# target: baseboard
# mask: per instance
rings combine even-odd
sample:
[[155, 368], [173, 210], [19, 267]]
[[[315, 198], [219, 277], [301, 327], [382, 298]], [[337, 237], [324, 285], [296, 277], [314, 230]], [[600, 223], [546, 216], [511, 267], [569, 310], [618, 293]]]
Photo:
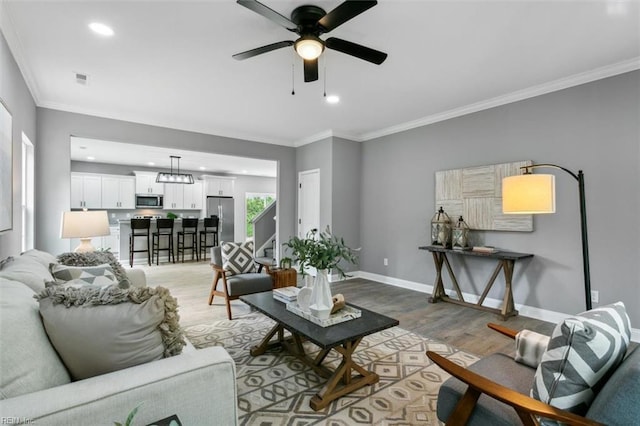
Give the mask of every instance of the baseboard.
[[[419, 283], [415, 282], [362, 271], [355, 271], [349, 273], [353, 278], [357, 277], [416, 291], [428, 294], [432, 293], [433, 289], [433, 285]], [[557, 323], [570, 316], [571, 314], [552, 311], [516, 303], [515, 306], [520, 315], [552, 323]], [[502, 302], [501, 300], [490, 298], [486, 298], [483, 305], [494, 308], [499, 308]], [[474, 294], [463, 292], [464, 299], [474, 304], [479, 300], [479, 296]], [[631, 328], [631, 340], [640, 343], [640, 329]], [[455, 294], [455, 290], [446, 290], [449, 295]]]

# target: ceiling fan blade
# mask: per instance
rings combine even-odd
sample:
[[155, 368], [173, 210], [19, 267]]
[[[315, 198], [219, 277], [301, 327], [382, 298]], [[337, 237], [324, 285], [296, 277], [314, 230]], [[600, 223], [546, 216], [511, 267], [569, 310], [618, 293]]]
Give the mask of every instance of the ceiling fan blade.
[[291, 31], [297, 30], [297, 25], [290, 21], [289, 19], [256, 0], [237, 0], [237, 3], [270, 20], [277, 24], [282, 26]]
[[311, 60], [304, 60], [304, 82], [310, 82], [318, 80], [318, 58]]
[[388, 55], [386, 53], [376, 50], [354, 43], [341, 39], [330, 37], [325, 42], [325, 46], [328, 48], [339, 51], [378, 65], [382, 64], [386, 59]]
[[233, 58], [237, 60], [242, 60], [246, 59], [265, 53], [285, 47], [291, 46], [295, 43], [292, 41], [283, 41], [271, 44], [260, 47], [243, 52], [232, 55]]
[[346, 0], [318, 21], [318, 23], [325, 33], [331, 31], [346, 22], [377, 4], [377, 0]]

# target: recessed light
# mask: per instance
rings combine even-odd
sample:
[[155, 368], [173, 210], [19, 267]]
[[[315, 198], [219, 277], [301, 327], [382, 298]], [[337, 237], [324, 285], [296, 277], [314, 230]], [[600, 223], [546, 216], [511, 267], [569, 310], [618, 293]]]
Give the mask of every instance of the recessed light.
[[113, 29], [106, 25], [98, 22], [94, 22], [90, 24], [89, 23], [89, 28], [94, 32], [100, 35], [105, 36], [111, 36], [115, 35]]
[[153, 162], [148, 162], [147, 164], [150, 166], [154, 166], [156, 164]]
[[206, 170], [206, 167], [202, 166], [200, 166], [199, 169], [202, 170]]
[[243, 175], [244, 174], [247, 174], [249, 172], [246, 170], [242, 170]]
[[91, 161], [95, 160], [95, 157], [91, 156], [89, 156], [88, 155], [87, 160]]
[[339, 96], [335, 95], [330, 95], [326, 97], [326, 102], [330, 104], [335, 104], [339, 103], [340, 99]]

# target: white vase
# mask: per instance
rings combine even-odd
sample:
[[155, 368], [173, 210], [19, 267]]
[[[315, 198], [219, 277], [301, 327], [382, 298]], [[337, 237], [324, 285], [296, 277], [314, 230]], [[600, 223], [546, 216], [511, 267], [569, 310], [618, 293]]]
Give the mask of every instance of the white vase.
[[308, 313], [309, 311], [310, 300], [312, 292], [313, 284], [313, 277], [309, 275], [304, 275], [305, 286], [301, 288], [299, 292], [297, 297], [297, 301], [299, 308], [303, 311]]
[[333, 307], [333, 303], [328, 276], [328, 270], [324, 269], [325, 270], [317, 270], [317, 273], [313, 287], [309, 303], [309, 309], [311, 314], [320, 319], [325, 319], [329, 317]]

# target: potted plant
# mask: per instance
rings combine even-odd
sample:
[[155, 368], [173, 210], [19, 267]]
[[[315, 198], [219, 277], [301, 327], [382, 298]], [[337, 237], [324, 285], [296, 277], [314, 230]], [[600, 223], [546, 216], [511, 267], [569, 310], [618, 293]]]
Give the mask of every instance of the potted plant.
[[291, 249], [293, 256], [298, 263], [303, 276], [307, 267], [314, 267], [317, 272], [312, 290], [306, 287], [301, 290], [298, 296], [298, 303], [304, 311], [306, 307], [315, 316], [327, 319], [333, 306], [328, 279], [328, 270], [333, 269], [337, 270], [341, 277], [346, 277], [340, 262], [355, 264], [357, 260], [356, 249], [349, 248], [345, 243], [343, 238], [331, 234], [329, 226], [324, 231], [320, 232], [316, 229], [309, 231], [304, 238], [293, 237], [284, 245]]

